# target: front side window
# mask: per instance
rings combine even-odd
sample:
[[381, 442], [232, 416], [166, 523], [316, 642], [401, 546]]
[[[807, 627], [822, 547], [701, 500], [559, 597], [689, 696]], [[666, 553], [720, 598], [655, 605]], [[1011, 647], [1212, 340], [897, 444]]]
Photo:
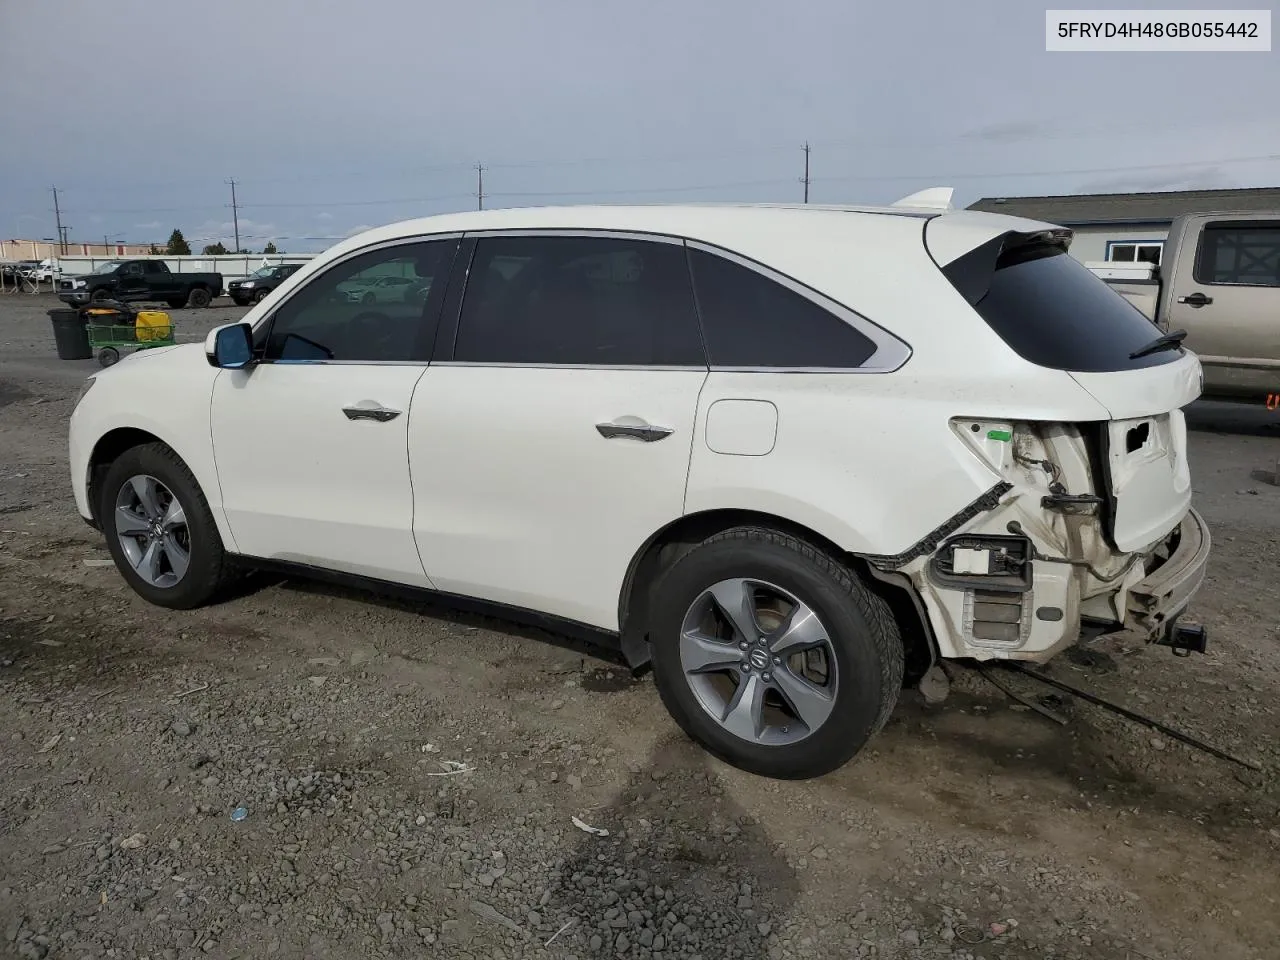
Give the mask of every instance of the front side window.
[[127, 264], [121, 272], [121, 276], [135, 277], [142, 276], [143, 272], [143, 267], [141, 263], [134, 262]]
[[684, 249], [680, 244], [623, 238], [514, 236], [481, 238], [476, 245], [462, 306], [453, 359], [466, 362], [550, 365], [705, 366]]
[[[336, 264], [299, 289], [273, 314], [262, 355], [266, 361], [318, 361], [407, 362], [428, 360], [443, 289], [458, 243], [451, 239], [404, 244], [373, 250]], [[396, 278], [404, 294], [395, 298], [371, 299], [363, 295], [387, 278]]]
[[738, 368], [790, 368], [845, 369], [861, 367], [877, 351], [875, 342], [819, 304], [748, 267], [707, 251], [690, 249], [698, 306], [712, 366]]
[[1204, 229], [1198, 250], [1194, 274], [1197, 281], [1204, 284], [1212, 284], [1280, 287], [1280, 224], [1272, 222], [1245, 222], [1208, 226]]

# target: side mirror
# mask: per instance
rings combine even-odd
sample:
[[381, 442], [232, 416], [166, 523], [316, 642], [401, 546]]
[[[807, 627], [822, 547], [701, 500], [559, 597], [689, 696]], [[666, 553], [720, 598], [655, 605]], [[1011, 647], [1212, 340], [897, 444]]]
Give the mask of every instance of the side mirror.
[[206, 336], [205, 349], [207, 360], [212, 366], [224, 369], [243, 369], [251, 364], [253, 351], [252, 328], [248, 323], [236, 323], [217, 327]]

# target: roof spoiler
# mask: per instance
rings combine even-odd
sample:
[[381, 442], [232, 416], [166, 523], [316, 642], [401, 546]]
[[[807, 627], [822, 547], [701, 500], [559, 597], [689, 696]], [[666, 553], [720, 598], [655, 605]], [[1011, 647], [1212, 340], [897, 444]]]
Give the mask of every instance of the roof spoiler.
[[895, 202], [891, 206], [898, 207], [921, 208], [943, 210], [954, 210], [952, 203], [954, 188], [948, 187], [932, 187], [914, 193]]

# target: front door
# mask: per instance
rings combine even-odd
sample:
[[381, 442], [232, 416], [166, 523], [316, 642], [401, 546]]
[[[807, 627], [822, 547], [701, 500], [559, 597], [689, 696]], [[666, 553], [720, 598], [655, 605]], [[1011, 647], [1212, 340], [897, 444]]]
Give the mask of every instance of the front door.
[[680, 243], [610, 236], [495, 235], [477, 239], [461, 309], [442, 325], [442, 346], [416, 393], [408, 432], [415, 504], [414, 530], [427, 572], [438, 590], [544, 612], [606, 629], [617, 629], [619, 597], [630, 561], [651, 535], [682, 515], [697, 399], [707, 374], [683, 247]]
[[407, 453], [407, 432], [414, 391], [425, 372], [441, 298], [431, 297], [369, 307], [346, 297], [344, 287], [389, 274], [425, 280], [447, 276], [457, 245], [456, 238], [386, 246], [343, 259], [292, 294], [254, 334], [260, 361], [246, 370], [223, 370], [215, 384], [211, 415], [214, 450], [225, 513], [239, 552], [249, 556], [303, 564], [412, 586], [429, 586], [412, 534], [413, 500]]
[[1280, 393], [1280, 219], [1208, 221], [1197, 243], [1184, 244], [1174, 277], [1176, 288], [1169, 309], [1169, 328], [1188, 330], [1186, 346], [1198, 355], [1204, 367], [1206, 393], [1260, 401], [1268, 394]]

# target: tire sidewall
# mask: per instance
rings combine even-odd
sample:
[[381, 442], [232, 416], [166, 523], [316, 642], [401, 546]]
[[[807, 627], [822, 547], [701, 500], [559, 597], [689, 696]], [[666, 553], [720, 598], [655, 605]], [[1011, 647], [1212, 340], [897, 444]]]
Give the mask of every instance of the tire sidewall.
[[[160, 606], [182, 609], [198, 606], [208, 598], [216, 586], [223, 555], [223, 545], [206, 502], [195, 481], [177, 459], [156, 444], [131, 448], [117, 458], [106, 471], [99, 496], [99, 513], [108, 548], [117, 567], [130, 587], [147, 601]], [[139, 475], [151, 476], [165, 485], [178, 500], [186, 514], [190, 545], [190, 563], [181, 581], [173, 587], [161, 588], [147, 583], [133, 570], [120, 544], [115, 525], [115, 503], [121, 488], [130, 478]]]
[[212, 299], [208, 292], [202, 289], [195, 289], [189, 294], [188, 303], [194, 308], [200, 309], [208, 306]]
[[[801, 553], [779, 544], [729, 539], [703, 544], [677, 562], [656, 584], [650, 623], [655, 680], [665, 705], [682, 728], [720, 759], [752, 772], [783, 779], [798, 779], [820, 775], [843, 765], [875, 732], [883, 701], [881, 658], [870, 632], [874, 626], [842, 584]], [[824, 725], [803, 740], [787, 746], [761, 746], [732, 735], [706, 713], [687, 681], [680, 662], [679, 637], [685, 613], [699, 595], [719, 580], [743, 577], [764, 580], [789, 592], [813, 609], [827, 630], [834, 650], [838, 680], [837, 701]]]

